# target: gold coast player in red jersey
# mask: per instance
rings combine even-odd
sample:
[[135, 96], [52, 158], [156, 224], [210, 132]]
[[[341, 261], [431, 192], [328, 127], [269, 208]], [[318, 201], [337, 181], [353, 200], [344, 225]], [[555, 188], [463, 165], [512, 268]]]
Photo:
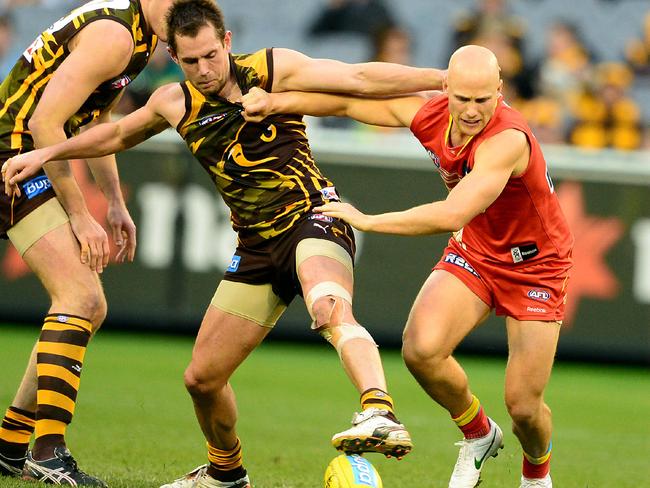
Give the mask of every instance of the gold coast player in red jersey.
[[409, 127], [428, 152], [450, 192], [446, 199], [402, 211], [367, 216], [348, 204], [333, 202], [318, 208], [324, 215], [344, 220], [360, 230], [403, 235], [418, 235], [453, 232], [449, 244], [414, 302], [404, 334], [403, 355], [408, 368], [428, 394], [445, 408], [464, 434], [458, 459], [449, 483], [449, 488], [469, 488], [477, 485], [484, 462], [502, 447], [503, 434], [470, 390], [466, 374], [451, 354], [459, 343], [493, 310], [506, 318], [509, 352], [504, 395], [514, 432], [524, 451], [521, 487], [552, 487], [549, 463], [551, 452], [551, 413], [542, 396], [551, 371], [565, 305], [567, 281], [571, 262], [572, 237], [559, 205], [540, 147], [522, 116], [502, 100], [498, 62], [490, 50], [476, 46], [465, 46], [452, 55], [443, 92], [429, 100], [416, 96], [377, 100], [322, 94], [286, 93], [270, 95], [257, 90], [243, 98], [248, 119], [257, 120], [271, 113], [293, 113], [348, 116], [362, 122], [384, 126]]

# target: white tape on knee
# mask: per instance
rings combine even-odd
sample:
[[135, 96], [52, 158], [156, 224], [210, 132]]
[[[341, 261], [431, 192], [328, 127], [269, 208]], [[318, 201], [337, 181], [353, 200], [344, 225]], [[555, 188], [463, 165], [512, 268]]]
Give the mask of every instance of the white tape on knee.
[[305, 299], [308, 312], [313, 320], [315, 319], [313, 308], [314, 303], [321, 298], [329, 296], [336, 298], [342, 298], [352, 304], [352, 297], [348, 291], [340, 284], [332, 281], [326, 281], [317, 284], [312, 288]]
[[337, 352], [341, 357], [343, 345], [351, 339], [362, 339], [368, 341], [375, 346], [377, 345], [372, 336], [363, 326], [344, 323], [339, 326], [335, 327], [340, 334], [336, 346]]

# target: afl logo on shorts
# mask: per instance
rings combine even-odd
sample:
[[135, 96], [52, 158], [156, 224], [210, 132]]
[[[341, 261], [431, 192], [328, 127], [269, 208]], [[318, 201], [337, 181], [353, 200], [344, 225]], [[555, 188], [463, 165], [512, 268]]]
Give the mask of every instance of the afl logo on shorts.
[[529, 298], [530, 298], [537, 301], [545, 301], [549, 300], [550, 296], [550, 294], [548, 291], [539, 289], [534, 289], [529, 291], [528, 292], [527, 294]]

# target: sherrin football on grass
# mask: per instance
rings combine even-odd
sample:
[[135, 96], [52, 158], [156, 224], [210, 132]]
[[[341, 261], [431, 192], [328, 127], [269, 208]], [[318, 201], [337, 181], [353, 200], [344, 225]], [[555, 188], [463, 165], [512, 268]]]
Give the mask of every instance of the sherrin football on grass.
[[381, 479], [375, 467], [366, 459], [357, 454], [348, 455], [342, 454], [332, 460], [327, 467], [324, 479], [324, 488], [384, 488]]

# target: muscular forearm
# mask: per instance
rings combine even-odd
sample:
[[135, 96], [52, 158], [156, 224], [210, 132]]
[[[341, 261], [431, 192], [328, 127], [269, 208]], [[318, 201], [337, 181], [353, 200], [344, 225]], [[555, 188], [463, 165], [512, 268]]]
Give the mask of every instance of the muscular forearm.
[[[86, 204], [80, 189], [73, 175], [68, 161], [61, 161], [56, 165], [51, 165], [43, 167], [59, 200], [66, 211], [70, 215], [78, 214], [87, 212]], [[49, 127], [45, 125], [30, 124], [30, 127], [36, 148], [41, 148], [66, 141], [66, 135], [61, 127]]]
[[349, 97], [342, 95], [332, 95], [321, 93], [293, 92], [283, 92], [270, 94], [271, 104], [271, 114], [276, 114], [291, 113], [315, 116], [347, 116]]
[[389, 63], [372, 62], [360, 64], [360, 86], [359, 93], [368, 96], [380, 96], [411, 93], [441, 89], [445, 71], [429, 68], [418, 68]]
[[270, 101], [271, 113], [277, 114], [282, 113], [292, 113], [316, 116], [332, 116], [347, 117], [363, 123], [382, 126], [399, 127], [406, 126], [405, 122], [397, 117], [392, 111], [392, 106], [386, 99], [375, 99], [335, 94], [304, 92], [283, 92], [270, 94]]
[[447, 204], [443, 201], [426, 204], [403, 211], [368, 216], [367, 223], [364, 230], [372, 232], [410, 236], [436, 234], [446, 232], [453, 232], [459, 230], [463, 224], [460, 215], [456, 215], [445, 208]]
[[[119, 179], [115, 155], [112, 154], [95, 158], [91, 158], [87, 159], [87, 163], [97, 184], [100, 188], [105, 196], [110, 206], [123, 206], [124, 202]], [[108, 111], [101, 114], [97, 121], [91, 125], [86, 126], [82, 133], [86, 132], [103, 123], [111, 123], [111, 112]]]
[[44, 148], [43, 152], [44, 162], [55, 161], [65, 159], [78, 159], [98, 158], [116, 153], [126, 148], [126, 147], [120, 136], [120, 131], [117, 123], [104, 123], [92, 128], [75, 137], [50, 147]]
[[87, 163], [97, 184], [105, 196], [110, 205], [120, 205], [124, 202], [120, 184], [117, 166], [115, 156], [111, 155], [95, 158], [88, 159]]

